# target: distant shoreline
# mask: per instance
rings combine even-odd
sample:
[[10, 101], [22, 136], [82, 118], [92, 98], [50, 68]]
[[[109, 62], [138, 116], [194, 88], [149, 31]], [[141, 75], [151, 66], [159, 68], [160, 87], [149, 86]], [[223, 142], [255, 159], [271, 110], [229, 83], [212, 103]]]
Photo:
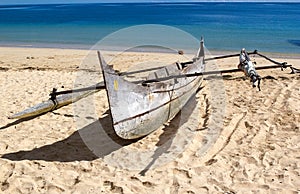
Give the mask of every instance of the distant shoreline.
[[[28, 44], [12, 45], [1, 45], [0, 43], [0, 48], [14, 48], [35, 49], [46, 49], [61, 50], [59, 49], [66, 50], [86, 50], [84, 51], [93, 50], [98, 50], [96, 49], [92, 49], [91, 50], [92, 46], [84, 45], [86, 47], [76, 47], [66, 46], [65, 44], [61, 44], [61, 47], [58, 47], [59, 44], [55, 44], [56, 46], [49, 44], [32, 45]], [[262, 50], [257, 49], [259, 50], [257, 51], [263, 53], [269, 57], [278, 58], [299, 59], [300, 59], [300, 54], [296, 53], [273, 52], [265, 52]], [[129, 52], [135, 52], [140, 53], [144, 52], [147, 53], [177, 53], [176, 50], [159, 49], [151, 48], [145, 48], [141, 49], [137, 49], [127, 50]], [[216, 56], [232, 54], [241, 52], [239, 51], [241, 50], [219, 50], [215, 49], [215, 50], [207, 48], [209, 51], [211, 55]], [[99, 50], [111, 52], [122, 52], [124, 51], [122, 47], [113, 47], [109, 48], [107, 47], [103, 47], [105, 48]], [[186, 50], [182, 50], [185, 54], [189, 55], [193, 55], [197, 52], [196, 51]], [[254, 51], [248, 49], [247, 51], [249, 52]], [[180, 50], [182, 49], [178, 49], [178, 51]]]
[[[93, 44], [83, 44], [61, 43], [51, 43], [33, 42], [35, 43], [27, 42], [7, 42], [1, 43], [0, 41], [0, 47], [19, 48], [36, 48], [55, 49], [59, 49], [82, 50], [98, 50], [100, 49], [94, 49], [97, 43]], [[145, 48], [140, 48], [134, 49], [128, 48], [124, 46], [103, 46], [100, 50], [109, 51], [122, 51], [130, 49], [130, 51], [135, 52], [146, 52], [157, 53], [155, 52], [164, 53], [172, 53], [176, 52], [175, 48], [170, 49], [164, 48], [151, 47]], [[284, 58], [288, 57], [289, 58], [299, 59], [300, 57], [300, 53], [292, 52], [279, 52], [265, 51], [259, 48], [254, 48], [260, 52], [267, 54], [270, 56], [275, 57]], [[243, 48], [233, 49], [226, 49], [228, 50], [220, 49], [213, 49], [209, 48], [209, 45], [205, 45], [206, 47], [212, 55], [219, 55], [230, 54], [238, 52]], [[178, 48], [178, 52], [180, 50], [184, 51], [184, 53], [189, 54], [194, 54], [198, 51], [194, 50], [181, 48]], [[253, 49], [248, 49], [250, 48], [245, 47], [248, 52], [253, 51]]]

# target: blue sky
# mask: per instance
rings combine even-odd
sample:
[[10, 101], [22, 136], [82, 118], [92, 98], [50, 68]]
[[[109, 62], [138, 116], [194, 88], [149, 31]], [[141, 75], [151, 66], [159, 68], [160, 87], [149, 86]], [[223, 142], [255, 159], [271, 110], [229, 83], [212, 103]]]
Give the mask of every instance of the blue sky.
[[[107, 2], [111, 3], [120, 2], [205, 2], [210, 1], [214, 2], [216, 1], [223, 2], [242, 1], [244, 0], [1, 0], [0, 3], [1, 5], [18, 4], [43, 4], [62, 3], [67, 3], [65, 4], [72, 3], [102, 3]], [[246, 1], [265, 2], [300, 2], [300, 0], [248, 0]]]

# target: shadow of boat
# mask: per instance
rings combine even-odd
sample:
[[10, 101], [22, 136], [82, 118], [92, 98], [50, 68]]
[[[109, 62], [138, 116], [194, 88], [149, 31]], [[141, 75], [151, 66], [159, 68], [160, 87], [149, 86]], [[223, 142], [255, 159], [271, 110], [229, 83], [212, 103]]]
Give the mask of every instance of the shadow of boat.
[[[109, 154], [119, 148], [119, 147], [128, 145], [136, 141], [125, 140], [118, 137], [115, 133], [112, 127], [111, 121], [111, 117], [108, 113], [106, 116], [96, 121], [77, 131], [76, 131], [67, 138], [60, 141], [31, 150], [25, 151], [20, 151], [12, 153], [5, 154], [0, 157], [14, 161], [25, 160], [33, 160], [56, 161], [62, 162], [81, 161], [91, 161]], [[99, 134], [104, 138], [100, 139], [97, 139], [97, 141], [100, 146], [100, 151], [97, 152], [97, 156], [86, 144], [85, 141], [95, 141], [94, 134], [97, 134], [98, 138]], [[81, 136], [90, 137], [90, 139], [83, 139]], [[109, 146], [109, 144], [116, 144], [120, 146]], [[101, 125], [106, 127], [100, 127], [100, 123]]]
[[[143, 141], [143, 138], [135, 140], [126, 140], [119, 137], [115, 132], [112, 125], [112, 119], [109, 111], [107, 111], [102, 118], [99, 119], [81, 129], [75, 132], [65, 139], [57, 142], [27, 151], [21, 151], [5, 154], [0, 157], [2, 158], [14, 161], [30, 160], [56, 161], [61, 162], [84, 161], [92, 161], [106, 156], [122, 148], [138, 141]], [[157, 147], [153, 156], [151, 156], [152, 160], [141, 172], [141, 174], [146, 173], [160, 156], [168, 151], [178, 130], [188, 119], [194, 108], [195, 108], [196, 100], [195, 95], [188, 101], [187, 106], [193, 108], [185, 108], [184, 118], [181, 110], [165, 127], [162, 134], [160, 134], [158, 142], [156, 144]]]

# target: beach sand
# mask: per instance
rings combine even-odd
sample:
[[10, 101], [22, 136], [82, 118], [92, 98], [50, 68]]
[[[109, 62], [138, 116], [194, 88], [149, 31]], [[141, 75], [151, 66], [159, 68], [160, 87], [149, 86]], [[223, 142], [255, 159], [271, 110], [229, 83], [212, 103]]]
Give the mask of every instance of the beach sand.
[[[245, 78], [241, 71], [230, 75], [205, 77], [201, 90], [188, 103], [178, 116], [162, 128], [144, 138], [137, 141], [120, 140], [113, 132], [105, 90], [78, 102], [30, 120], [9, 120], [7, 117], [37, 103], [47, 100], [53, 87], [60, 90], [71, 89], [79, 84], [86, 85], [99, 82], [102, 78], [95, 51], [58, 49], [24, 48], [4, 48], [0, 49], [0, 88], [1, 93], [0, 136], [0, 193], [172, 193], [300, 193], [300, 187], [300, 75], [290, 73], [289, 68], [283, 71], [279, 69], [263, 70], [258, 73], [262, 76], [261, 91], [251, 87], [249, 80]], [[105, 59], [120, 71], [139, 69], [141, 64], [149, 68], [155, 65], [169, 64], [178, 60], [186, 61], [190, 56], [162, 53], [129, 53], [103, 52]], [[212, 63], [211, 68], [228, 69], [237, 67], [238, 58], [218, 60], [218, 67]], [[279, 61], [285, 61], [300, 69], [300, 59], [280, 58]], [[270, 65], [269, 61], [253, 56], [258, 65]]]

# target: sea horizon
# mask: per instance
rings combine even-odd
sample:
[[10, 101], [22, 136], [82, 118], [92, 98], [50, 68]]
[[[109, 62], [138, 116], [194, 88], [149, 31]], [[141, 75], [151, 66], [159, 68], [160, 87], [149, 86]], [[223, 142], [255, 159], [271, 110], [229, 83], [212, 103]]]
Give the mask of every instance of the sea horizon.
[[[237, 51], [243, 48], [251, 51], [256, 49], [263, 52], [273, 53], [300, 54], [300, 22], [296, 18], [300, 13], [300, 3], [288, 2], [289, 3], [236, 2], [232, 3], [212, 2], [205, 2], [187, 3], [183, 2], [169, 3], [146, 3], [91, 3], [69, 4], [42, 4], [12, 5], [0, 5], [0, 46], [19, 47], [48, 48], [85, 49], [90, 49], [100, 40], [109, 35], [119, 30], [133, 26], [149, 24], [154, 24], [173, 27], [185, 31], [198, 39], [202, 36], [204, 37], [206, 46], [210, 51]], [[106, 45], [107, 50], [118, 50], [127, 45], [126, 41], [111, 43], [118, 46]], [[189, 50], [187, 45], [183, 41], [181, 48]]]

